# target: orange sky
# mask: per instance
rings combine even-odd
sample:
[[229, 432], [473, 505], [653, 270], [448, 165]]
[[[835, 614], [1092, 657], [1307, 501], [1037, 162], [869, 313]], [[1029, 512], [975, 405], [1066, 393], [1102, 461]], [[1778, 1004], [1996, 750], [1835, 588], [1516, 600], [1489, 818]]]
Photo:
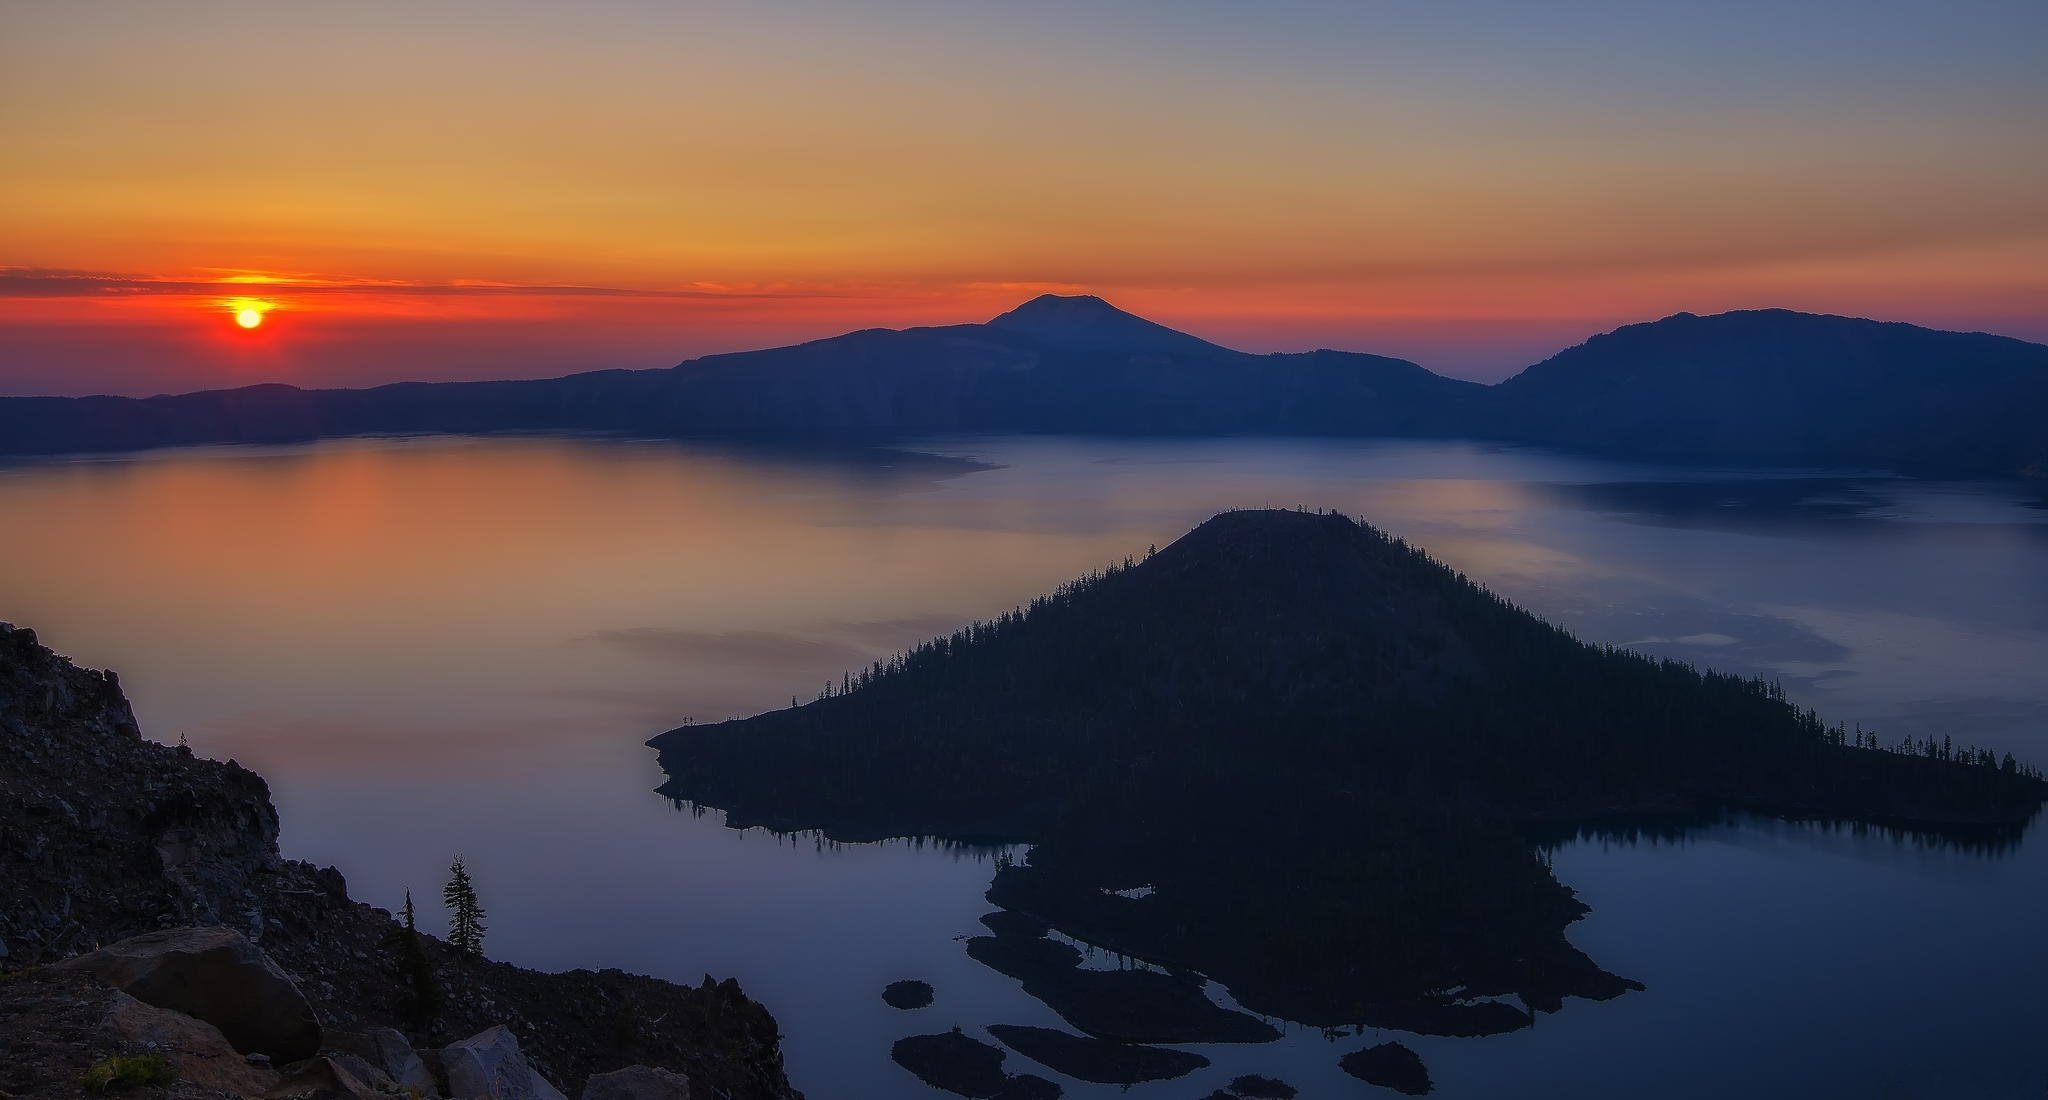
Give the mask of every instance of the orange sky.
[[[275, 379], [327, 385], [645, 365], [864, 327], [983, 319], [1042, 289], [1085, 289], [1173, 325], [1253, 351], [1339, 346], [1404, 355], [1445, 371], [1494, 378], [1603, 327], [1673, 312], [1779, 305], [2048, 337], [2048, 9], [2034, 3], [1713, 5], [1694, 8], [1281, 4], [1239, 9], [1190, 4], [976, 6], [900, 3], [729, 7], [625, 1], [602, 4], [8, 4], [0, 20], [0, 392], [150, 392]], [[236, 330], [227, 303], [245, 296], [274, 306], [259, 330]]]

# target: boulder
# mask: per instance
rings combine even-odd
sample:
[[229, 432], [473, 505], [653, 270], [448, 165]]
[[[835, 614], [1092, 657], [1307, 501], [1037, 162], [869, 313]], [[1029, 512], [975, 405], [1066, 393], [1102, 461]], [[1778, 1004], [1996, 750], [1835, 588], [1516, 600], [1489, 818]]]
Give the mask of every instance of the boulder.
[[260, 1095], [278, 1082], [278, 1075], [267, 1066], [252, 1064], [213, 1025], [185, 1014], [148, 1004], [124, 993], [114, 992], [103, 1025], [126, 1041], [164, 1056], [176, 1069], [180, 1081], [236, 1095]]
[[311, 1006], [290, 977], [260, 949], [236, 932], [216, 927], [171, 929], [134, 937], [56, 965], [55, 970], [88, 974], [143, 1002], [197, 1018], [216, 1027], [232, 1046], [245, 1054], [263, 1054], [280, 1064], [302, 1060], [318, 1052], [321, 1031]]
[[[371, 1069], [352, 1056], [329, 1057], [323, 1055], [293, 1066], [284, 1079], [263, 1095], [266, 1100], [390, 1100], [403, 1094], [380, 1072]], [[374, 1080], [366, 1080], [359, 1072], [369, 1073]]]
[[533, 1070], [520, 1051], [515, 1036], [506, 1026], [498, 1025], [469, 1038], [443, 1048], [438, 1054], [451, 1095], [456, 1100], [568, 1100], [563, 1094]]
[[329, 1030], [324, 1034], [322, 1048], [324, 1053], [349, 1055], [360, 1059], [391, 1079], [401, 1089], [411, 1090], [424, 1098], [438, 1096], [438, 1087], [433, 1076], [418, 1053], [401, 1033], [391, 1028], [372, 1028], [360, 1032]]
[[691, 1093], [688, 1079], [681, 1074], [666, 1069], [637, 1065], [616, 1071], [591, 1076], [586, 1083], [581, 1100], [690, 1100]]

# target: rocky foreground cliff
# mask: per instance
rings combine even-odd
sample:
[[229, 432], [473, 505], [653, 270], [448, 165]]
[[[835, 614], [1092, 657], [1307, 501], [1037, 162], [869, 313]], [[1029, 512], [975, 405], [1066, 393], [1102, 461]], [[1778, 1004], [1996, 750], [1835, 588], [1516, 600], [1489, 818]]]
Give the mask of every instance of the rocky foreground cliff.
[[[418, 936], [425, 964], [405, 967], [406, 938], [389, 912], [350, 899], [340, 873], [279, 856], [278, 820], [263, 779], [245, 769], [144, 740], [115, 674], [79, 668], [38, 643], [33, 632], [0, 623], [0, 1098], [85, 1095], [128, 1084], [138, 1096], [285, 1096], [422, 1095], [545, 1096], [548, 1082], [570, 1096], [687, 1096], [755, 1100], [799, 1097], [784, 1077], [776, 1020], [729, 980], [688, 987], [613, 970], [545, 974], [462, 954], [431, 937]], [[304, 1002], [312, 1032], [272, 1050], [237, 1034], [233, 1018], [261, 988], [266, 967]], [[461, 1065], [498, 1067], [516, 1062], [534, 1077], [480, 1070], [498, 1092], [463, 1085]], [[442, 996], [433, 1013], [422, 1013], [413, 993], [424, 969]], [[350, 1093], [327, 1068], [345, 1065], [378, 1080]], [[198, 1008], [161, 991], [196, 984], [213, 990]], [[428, 1075], [409, 1085], [400, 1077], [414, 1055]], [[290, 1018], [290, 1004], [256, 1014]]]

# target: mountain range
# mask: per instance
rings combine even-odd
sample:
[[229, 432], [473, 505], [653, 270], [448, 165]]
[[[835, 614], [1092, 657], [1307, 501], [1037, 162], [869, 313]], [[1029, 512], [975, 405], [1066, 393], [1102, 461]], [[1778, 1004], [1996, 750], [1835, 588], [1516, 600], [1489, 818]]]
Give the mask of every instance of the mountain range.
[[1605, 333], [1491, 386], [1443, 377], [1404, 359], [1332, 350], [1264, 355], [1234, 351], [1129, 314], [1094, 296], [1044, 295], [982, 324], [866, 330], [787, 347], [703, 357], [663, 370], [591, 372], [544, 380], [396, 384], [361, 390], [309, 390], [278, 384], [152, 397], [0, 398], [0, 454], [53, 454], [209, 443], [283, 443], [346, 435], [563, 431], [653, 436], [870, 439], [956, 433], [1057, 433], [1135, 435], [1249, 434], [1476, 438], [1662, 461], [1879, 468], [1911, 473], [2048, 477], [2048, 346], [1997, 336], [1781, 310], [1674, 316]]

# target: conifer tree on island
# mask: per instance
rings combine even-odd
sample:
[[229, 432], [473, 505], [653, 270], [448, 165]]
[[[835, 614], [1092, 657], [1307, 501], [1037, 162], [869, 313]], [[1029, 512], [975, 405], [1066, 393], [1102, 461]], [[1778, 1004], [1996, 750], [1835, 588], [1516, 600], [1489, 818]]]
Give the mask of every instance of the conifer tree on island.
[[485, 913], [478, 899], [471, 879], [461, 857], [457, 855], [450, 867], [451, 876], [443, 891], [443, 900], [451, 915], [447, 940], [450, 946], [465, 954], [481, 958], [485, 930]]

